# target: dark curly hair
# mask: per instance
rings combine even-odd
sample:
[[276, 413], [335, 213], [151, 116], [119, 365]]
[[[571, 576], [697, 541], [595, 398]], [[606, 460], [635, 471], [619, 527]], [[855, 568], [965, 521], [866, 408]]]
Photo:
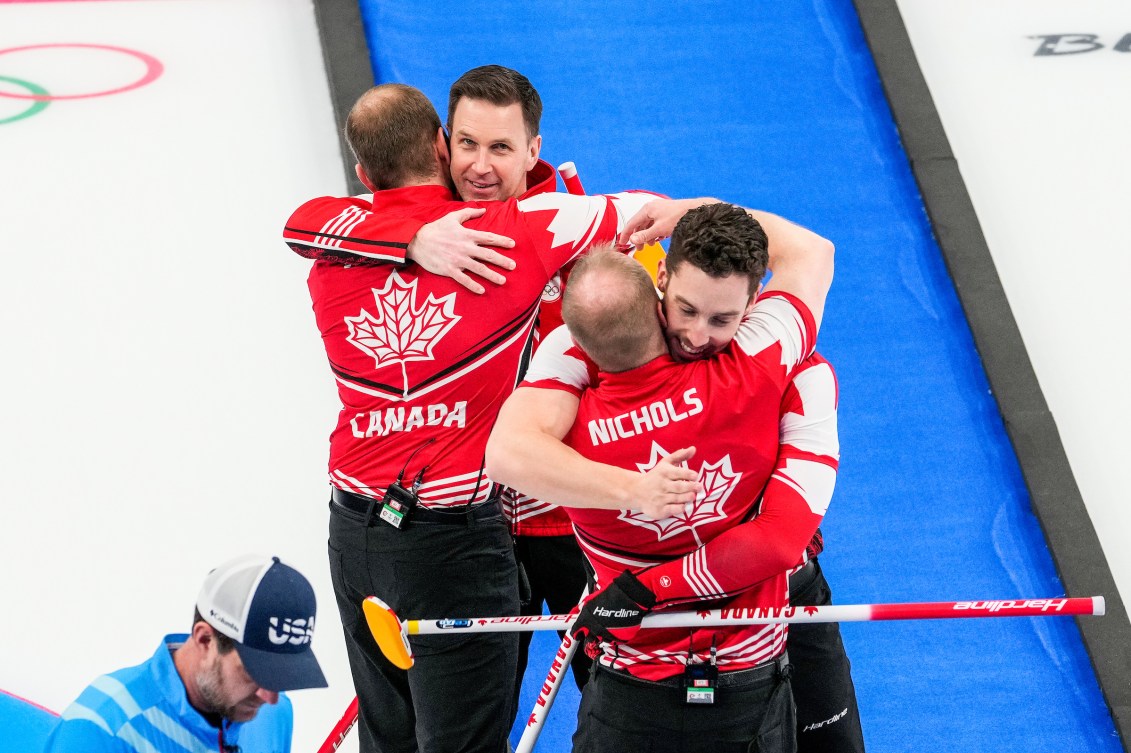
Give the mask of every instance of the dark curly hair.
[[768, 262], [768, 239], [760, 223], [739, 206], [723, 203], [704, 205], [686, 213], [674, 228], [665, 264], [672, 274], [682, 263], [688, 263], [712, 277], [727, 277], [734, 274], [747, 276], [749, 280], [749, 292], [753, 296], [765, 274]]

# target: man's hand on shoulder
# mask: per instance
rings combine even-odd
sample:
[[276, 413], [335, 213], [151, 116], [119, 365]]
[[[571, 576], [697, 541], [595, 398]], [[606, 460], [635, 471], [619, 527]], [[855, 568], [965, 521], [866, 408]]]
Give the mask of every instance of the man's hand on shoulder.
[[433, 222], [423, 226], [408, 245], [406, 256], [429, 272], [452, 279], [475, 294], [485, 293], [484, 287], [469, 275], [474, 274], [491, 283], [502, 286], [506, 278], [488, 264], [508, 271], [515, 269], [515, 262], [497, 251], [496, 248], [514, 248], [514, 241], [504, 236], [464, 227], [463, 222], [482, 216], [486, 209], [469, 207], [452, 212]]
[[687, 505], [693, 503], [702, 487], [698, 480], [698, 473], [688, 468], [683, 464], [695, 454], [694, 446], [678, 450], [663, 458], [652, 468], [640, 476], [632, 497], [635, 503], [635, 507], [645, 514], [655, 519], [670, 517], [684, 513]]
[[641, 247], [649, 243], [660, 241], [670, 236], [679, 220], [690, 210], [707, 204], [718, 203], [719, 199], [707, 198], [677, 200], [669, 199], [657, 199], [646, 204], [628, 220], [622, 232], [618, 237], [618, 245]]

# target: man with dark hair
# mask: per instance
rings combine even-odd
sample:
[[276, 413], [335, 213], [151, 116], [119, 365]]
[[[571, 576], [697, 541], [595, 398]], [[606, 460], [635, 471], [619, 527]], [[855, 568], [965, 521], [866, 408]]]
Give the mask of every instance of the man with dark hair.
[[746, 221], [747, 210], [728, 203], [719, 203], [705, 206], [684, 216], [680, 223], [681, 232], [674, 234], [664, 263], [670, 273], [686, 262], [712, 277], [725, 277], [736, 274], [748, 277], [750, 286], [749, 292], [752, 297], [765, 273], [768, 260], [767, 246], [768, 240], [760, 224]]
[[198, 598], [190, 635], [167, 635], [149, 661], [96, 679], [63, 713], [46, 744], [45, 753], [135, 753], [146, 750], [185, 753], [207, 750], [288, 753], [291, 745], [292, 713], [290, 701], [281, 691], [327, 686], [311, 648], [316, 610], [313, 588], [297, 570], [275, 558], [244, 556], [225, 563], [208, 574]]
[[[656, 517], [672, 512], [679, 520], [682, 504], [695, 496], [687, 494], [688, 471], [675, 465], [688, 457], [680, 450], [665, 457], [640, 457], [632, 468], [651, 468], [644, 474], [589, 464], [559, 441], [578, 415], [579, 397], [596, 373], [563, 328], [549, 337], [534, 362], [526, 382], [505, 405], [488, 447], [488, 466], [494, 477], [563, 504], [614, 508], [636, 503]], [[672, 252], [659, 272], [659, 284], [666, 292], [659, 314], [674, 360], [697, 360], [740, 346], [741, 338], [728, 348], [754, 304], [754, 292], [766, 266], [766, 238], [737, 208], [716, 205], [687, 213], [672, 239]], [[837, 458], [835, 377], [827, 363], [814, 353], [798, 368], [781, 401], [777, 469], [762, 493], [760, 524], [780, 520], [784, 509], [792, 519], [818, 522], [831, 496]], [[664, 607], [737, 593], [764, 576], [768, 562], [749, 555], [767, 544], [786, 557], [771, 527], [759, 532], [765, 539], [745, 539], [755, 529], [744, 523], [681, 558], [662, 557], [660, 563], [637, 574], [646, 588], [663, 593], [659, 603]], [[804, 655], [804, 705], [806, 713], [839, 717], [819, 734], [807, 730], [804, 750], [863, 750], [848, 662], [836, 626], [817, 626], [820, 635], [789, 634], [789, 646]], [[802, 264], [805, 248], [820, 249], [821, 238], [770, 214], [755, 212], [768, 235], [774, 279], [770, 292], [811, 275]], [[811, 603], [828, 603], [828, 590], [813, 559], [790, 578], [792, 594]], [[617, 426], [604, 425], [618, 444], [636, 429], [649, 437], [666, 416], [635, 416], [630, 410]], [[620, 565], [605, 572], [611, 578], [627, 563], [623, 554], [609, 559], [609, 537], [580, 538], [590, 559]], [[737, 382], [722, 395], [714, 393], [702, 401], [710, 409], [715, 403], [733, 407], [744, 390]], [[709, 250], [728, 236], [743, 239], [717, 260]], [[648, 227], [655, 206], [630, 221], [630, 227]], [[814, 302], [823, 274], [817, 269], [817, 286], [794, 290]], [[718, 437], [715, 426], [700, 431], [680, 429], [700, 439]], [[776, 453], [767, 441], [760, 451], [768, 456]], [[812, 475], [815, 458], [827, 469]], [[633, 556], [636, 565], [648, 565], [647, 556]], [[756, 432], [741, 441], [758, 444]], [[593, 340], [574, 338], [583, 349]], [[646, 241], [664, 233], [648, 230]], [[719, 477], [701, 469], [703, 479]], [[593, 620], [593, 601], [586, 605]], [[643, 241], [639, 229], [633, 240]], [[695, 512], [681, 517], [693, 521]]]
[[[483, 447], [500, 405], [517, 383], [544, 287], [556, 270], [595, 243], [613, 240], [628, 218], [654, 197], [637, 192], [590, 198], [551, 193], [479, 205], [483, 215], [467, 223], [476, 231], [513, 237], [519, 263], [504, 285], [489, 296], [475, 296], [453, 279], [439, 277], [421, 266], [374, 263], [396, 261], [398, 247], [381, 234], [390, 224], [417, 225], [474, 206], [454, 201], [447, 175], [450, 160], [445, 133], [430, 118], [418, 117], [410, 125], [430, 135], [410, 140], [421, 154], [398, 153], [388, 145], [406, 143], [404, 135], [371, 128], [377, 150], [401, 158], [378, 176], [357, 168], [366, 186], [392, 185], [373, 194], [366, 209], [355, 200], [326, 197], [307, 202], [292, 215], [283, 235], [294, 252], [316, 260], [308, 279], [315, 315], [343, 406], [330, 442], [331, 517], [329, 542], [331, 570], [359, 704], [362, 752], [504, 751], [513, 716], [517, 639], [513, 634], [425, 637], [414, 640], [416, 662], [411, 672], [398, 669], [384, 658], [367, 629], [360, 602], [374, 594], [405, 616], [517, 614], [519, 606], [518, 579], [509, 529], [499, 506], [500, 488], [483, 473]], [[361, 96], [350, 121], [397, 121], [384, 108], [423, 111], [424, 94], [410, 87], [384, 85]], [[436, 167], [391, 185], [400, 168], [423, 154]]]
[[[450, 88], [447, 124], [451, 140], [451, 171], [457, 193], [466, 201], [502, 200], [524, 194], [527, 190], [527, 174], [536, 165], [541, 145], [540, 126], [542, 103], [537, 91], [526, 77], [514, 70], [496, 65], [489, 65], [473, 69], [462, 75]], [[516, 123], [522, 123], [522, 130], [514, 128]]]
[[[668, 354], [650, 287], [617, 257], [590, 257], [575, 265], [562, 311], [571, 330], [581, 313], [592, 333], [575, 342], [600, 369], [600, 382], [581, 396], [576, 419], [562, 437], [575, 454], [570, 471], [610, 477], [659, 470], [660, 485], [641, 515], [627, 512], [615, 493], [599, 492], [569, 513], [594, 571], [597, 589], [583, 607], [571, 631], [597, 658], [596, 673], [583, 692], [573, 750], [582, 753], [646, 749], [660, 739], [674, 751], [793, 751], [794, 722], [784, 630], [778, 626], [639, 630], [640, 621], [649, 611], [726, 597], [729, 608], [786, 607], [786, 575], [818, 524], [836, 458], [826, 456], [790, 470], [805, 494], [766, 495], [759, 510], [758, 493], [770, 482], [777, 459], [764, 451], [777, 446], [777, 404], [811, 352], [824, 294], [792, 295], [787, 273], [739, 326], [735, 346], [713, 358], [680, 363]], [[632, 355], [619, 370], [600, 360], [601, 332], [620, 316], [646, 321], [650, 328], [625, 350]], [[744, 213], [720, 217], [708, 208], [692, 211], [675, 232], [696, 241], [696, 231], [719, 224], [751, 225], [756, 222]], [[640, 294], [621, 293], [621, 303], [609, 304], [606, 294], [614, 288], [640, 290]], [[744, 287], [759, 280], [731, 274], [723, 279]], [[679, 449], [686, 436], [696, 436], [695, 448]], [[489, 468], [496, 474], [495, 452], [488, 451]], [[826, 255], [819, 245], [812, 246], [815, 259]], [[750, 254], [765, 260], [765, 248]], [[680, 463], [699, 466], [697, 474]]]
[[[740, 300], [737, 289], [728, 297], [714, 282], [733, 273], [752, 275], [751, 280], [761, 278], [765, 269], [760, 260], [746, 259], [740, 248], [724, 241], [710, 231], [699, 236], [710, 243], [684, 244], [681, 233], [673, 236], [671, 247], [659, 276], [659, 287], [665, 293], [662, 311], [670, 352], [678, 361], [706, 358], [729, 346], [734, 337]], [[850, 665], [837, 623], [800, 624], [790, 627], [788, 643], [793, 671], [791, 683], [797, 710], [798, 753], [864, 753], [863, 733]], [[806, 548], [803, 566], [789, 576], [790, 604], [795, 607], [831, 605], [832, 593], [817, 559], [824, 547], [824, 538], [819, 528]], [[786, 397], [797, 398], [790, 404], [783, 403], [781, 414], [782, 446], [789, 446], [788, 435], [805, 432], [807, 420], [802, 398], [821, 402], [821, 383], [808, 376], [828, 364], [815, 355], [817, 360], [807, 366]], [[686, 228], [724, 210], [718, 205], [682, 218]], [[746, 290], [751, 302], [756, 291], [749, 283]], [[766, 244], [765, 236], [748, 241], [757, 244]], [[649, 234], [635, 240], [650, 240]], [[721, 303], [731, 301], [729, 309]]]

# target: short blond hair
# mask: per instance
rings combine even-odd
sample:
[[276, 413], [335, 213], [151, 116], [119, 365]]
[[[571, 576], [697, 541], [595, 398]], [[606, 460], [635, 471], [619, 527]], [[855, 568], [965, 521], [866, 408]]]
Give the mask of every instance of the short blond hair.
[[562, 300], [562, 316], [574, 340], [603, 371], [620, 372], [639, 366], [653, 358], [657, 341], [663, 349], [663, 338], [657, 314], [658, 298], [651, 277], [639, 263], [609, 246], [603, 246], [592, 251], [577, 262], [570, 273]]

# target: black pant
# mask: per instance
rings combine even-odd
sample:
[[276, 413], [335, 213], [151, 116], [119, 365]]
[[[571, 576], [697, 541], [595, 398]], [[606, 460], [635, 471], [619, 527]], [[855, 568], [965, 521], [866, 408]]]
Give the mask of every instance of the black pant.
[[684, 688], [668, 685], [646, 684], [626, 678], [599, 666], [583, 691], [578, 714], [578, 727], [573, 739], [573, 753], [794, 753], [795, 719], [789, 679], [773, 671], [757, 681], [737, 686], [725, 686], [721, 676], [713, 705], [686, 704]]
[[[855, 691], [850, 672], [851, 666], [845, 651], [837, 623], [790, 625], [787, 640], [788, 651], [793, 669], [791, 680], [797, 711], [797, 753], [864, 753], [864, 744]], [[824, 606], [832, 603], [831, 592], [817, 560], [813, 558], [808, 566], [790, 578], [790, 602], [792, 606]]]
[[366, 625], [360, 605], [366, 596], [376, 595], [392, 607], [401, 619], [514, 615], [518, 613], [518, 580], [509, 528], [501, 516], [459, 524], [412, 522], [402, 531], [379, 521], [369, 527], [358, 515], [331, 503], [329, 550], [331, 576], [344, 629], [349, 660], [359, 703], [359, 736], [361, 753], [505, 753], [513, 715], [517, 636], [513, 633], [416, 636], [410, 639], [416, 662], [407, 672], [392, 665], [383, 657]]
[[[522, 615], [542, 615], [544, 602], [552, 614], [566, 614], [577, 605], [586, 584], [586, 578], [582, 553], [575, 537], [571, 534], [564, 536], [519, 536], [515, 538], [516, 557], [524, 569], [531, 587], [529, 602], [522, 606]], [[571, 662], [572, 673], [579, 691], [588, 680], [592, 662], [579, 646]], [[519, 648], [517, 676], [520, 685], [525, 673], [532, 633], [524, 632], [519, 634]]]

